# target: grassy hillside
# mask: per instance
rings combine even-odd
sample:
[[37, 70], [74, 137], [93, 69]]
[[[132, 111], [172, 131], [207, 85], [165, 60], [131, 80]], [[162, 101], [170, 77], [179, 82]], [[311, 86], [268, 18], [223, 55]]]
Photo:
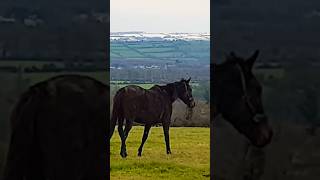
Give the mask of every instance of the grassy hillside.
[[180, 179], [184, 180], [193, 179], [209, 179], [210, 159], [209, 161], [210, 153], [209, 143], [210, 141], [210, 132], [209, 128], [170, 128], [170, 135], [172, 155], [167, 155], [166, 152], [162, 127], [153, 127], [145, 144], [143, 151], [142, 157], [137, 157], [137, 150], [140, 145], [143, 132], [143, 127], [139, 126], [132, 127], [132, 129], [127, 140], [127, 147], [128, 157], [123, 160], [119, 154], [120, 150], [120, 139], [117, 131], [115, 131], [111, 141], [111, 180], [119, 179], [123, 180], [128, 179], [144, 179], [149, 180], [166, 179]]

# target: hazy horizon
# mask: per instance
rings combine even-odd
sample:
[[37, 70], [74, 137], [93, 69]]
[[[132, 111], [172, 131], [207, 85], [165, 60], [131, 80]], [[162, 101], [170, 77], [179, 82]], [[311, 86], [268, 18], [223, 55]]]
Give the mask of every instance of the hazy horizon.
[[211, 32], [153, 32], [143, 31], [133, 30], [129, 30], [127, 31], [110, 31], [110, 33], [119, 33], [134, 32], [140, 32], [154, 34], [169, 34], [178, 33], [193, 34], [208, 34]]
[[210, 33], [210, 0], [133, 0], [111, 0], [110, 5], [111, 10], [110, 23], [110, 32], [130, 32], [135, 31], [151, 33]]

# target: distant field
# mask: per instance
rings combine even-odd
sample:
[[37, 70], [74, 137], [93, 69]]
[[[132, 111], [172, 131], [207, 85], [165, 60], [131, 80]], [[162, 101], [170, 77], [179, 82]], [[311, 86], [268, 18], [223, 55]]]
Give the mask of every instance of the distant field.
[[33, 84], [50, 78], [58, 75], [71, 74], [86, 75], [94, 78], [104, 83], [108, 84], [109, 82], [107, 81], [108, 77], [108, 73], [106, 72], [70, 72], [64, 72], [60, 73], [25, 73], [23, 76], [23, 77], [31, 80], [31, 84]]
[[195, 58], [203, 58], [209, 61], [210, 53], [210, 41], [146, 41], [144, 42], [111, 42], [110, 46], [111, 58], [117, 58], [121, 57], [126, 58], [172, 58], [176, 57], [183, 58]]
[[154, 52], [161, 53], [162, 52], [173, 51], [174, 49], [170, 47], [169, 48], [165, 47], [161, 48], [156, 48], [150, 47], [152, 48], [142, 48], [138, 51], [145, 53], [152, 52], [156, 53]]
[[[101, 71], [96, 71], [98, 72], [59, 72], [61, 73], [53, 72], [49, 72], [23, 73], [22, 77], [24, 78], [22, 79], [27, 79], [31, 85], [38, 82], [42, 81], [55, 76], [65, 74], [75, 74], [86, 75], [94, 78], [100, 81], [105, 83], [109, 83], [108, 78], [109, 80], [109, 74], [106, 70], [105, 72]], [[59, 66], [63, 66], [65, 65], [61, 62], [57, 61], [32, 61], [14, 60], [10, 60], [6, 61], [2, 60], [1, 62], [0, 60], [0, 67], [5, 66], [12, 66], [24, 68], [34, 66], [39, 68], [43, 67], [43, 65], [53, 64], [59, 67]], [[8, 76], [13, 78], [19, 75], [16, 73], [0, 72], [1, 76], [2, 75]]]
[[137, 157], [137, 150], [140, 145], [143, 132], [143, 127], [139, 126], [132, 127], [132, 129], [127, 140], [127, 147], [128, 157], [123, 160], [119, 154], [120, 150], [120, 139], [117, 131], [115, 131], [111, 140], [111, 156], [111, 180], [119, 179], [124, 180], [128, 179], [135, 180], [145, 179], [148, 180], [167, 179], [172, 180], [179, 179], [183, 180], [210, 179], [209, 171], [210, 173], [210, 145], [210, 128], [191, 128], [187, 127], [181, 128], [170, 128], [170, 137], [172, 154], [167, 156], [166, 152], [162, 127], [153, 127], [145, 144], [143, 151], [142, 157]]
[[[146, 83], [144, 84], [120, 84], [116, 85], [118, 88], [120, 88], [130, 85], [136, 85], [141, 87], [145, 89], [149, 89], [153, 86], [155, 85], [151, 83]], [[111, 86], [115, 86], [115, 85], [111, 85]]]
[[30, 61], [12, 60], [4, 61], [6, 60], [1, 60], [0, 62], [0, 66], [14, 66], [19, 67], [19, 66], [23, 68], [26, 67], [36, 66], [37, 67], [41, 67], [46, 64], [54, 64], [58, 66], [61, 65], [63, 65], [63, 63], [58, 61]]
[[[49, 72], [43, 72], [39, 73], [24, 73], [22, 76], [23, 79], [28, 81], [28, 84], [31, 85], [50, 78], [55, 76], [69, 74], [86, 75], [94, 78], [104, 83], [108, 84], [109, 82], [107, 81], [108, 79], [109, 74], [106, 72], [63, 72], [59, 73]], [[15, 73], [2, 73], [2, 75], [13, 78], [17, 78], [19, 74]]]

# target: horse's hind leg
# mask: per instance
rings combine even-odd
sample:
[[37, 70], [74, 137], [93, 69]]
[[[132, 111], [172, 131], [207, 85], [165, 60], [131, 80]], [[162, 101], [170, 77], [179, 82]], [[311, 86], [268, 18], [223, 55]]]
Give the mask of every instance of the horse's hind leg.
[[147, 124], [146, 123], [144, 130], [144, 134], [143, 135], [141, 144], [138, 150], [138, 156], [141, 156], [142, 150], [142, 149], [147, 138], [149, 133], [149, 131], [151, 127], [151, 125]]

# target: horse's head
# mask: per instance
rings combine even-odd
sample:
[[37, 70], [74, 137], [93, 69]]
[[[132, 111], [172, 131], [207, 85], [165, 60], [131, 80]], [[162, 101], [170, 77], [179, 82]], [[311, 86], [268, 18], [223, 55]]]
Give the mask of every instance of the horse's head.
[[246, 59], [237, 56], [232, 52], [227, 57], [227, 61], [218, 68], [216, 74], [217, 85], [216, 89], [218, 93], [217, 96], [219, 102], [217, 106], [223, 117], [233, 125], [238, 131], [246, 136], [250, 140], [252, 144], [258, 147], [262, 147], [270, 143], [273, 133], [272, 129], [269, 125], [267, 116], [265, 115], [262, 100], [262, 87], [251, 71], [259, 52], [257, 50], [250, 58]]
[[189, 80], [181, 79], [181, 81], [175, 82], [176, 93], [177, 97], [183, 101], [189, 108], [193, 108], [195, 106], [195, 102], [193, 97], [192, 94], [192, 90], [189, 84], [191, 78], [187, 79]]

